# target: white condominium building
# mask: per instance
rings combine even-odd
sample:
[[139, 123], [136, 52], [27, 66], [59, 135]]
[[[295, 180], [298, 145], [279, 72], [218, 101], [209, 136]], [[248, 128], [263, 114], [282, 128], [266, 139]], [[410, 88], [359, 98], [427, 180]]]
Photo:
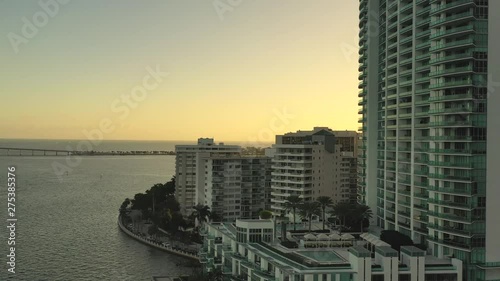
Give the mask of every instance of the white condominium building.
[[276, 143], [273, 147], [274, 152], [271, 192], [272, 211], [276, 214], [286, 214], [284, 204], [290, 195], [296, 195], [304, 199], [304, 201], [310, 201], [320, 196], [328, 196], [332, 198], [334, 202], [345, 201], [349, 200], [350, 194], [350, 189], [342, 186], [342, 177], [350, 174], [341, 171], [343, 157], [341, 145], [336, 145], [335, 133], [327, 127], [316, 127], [311, 131], [300, 131], [276, 136]]
[[241, 151], [241, 147], [234, 145], [215, 144], [213, 139], [205, 138], [199, 138], [197, 145], [176, 145], [176, 196], [181, 208], [181, 213], [185, 216], [190, 215], [192, 211], [192, 207], [198, 204], [204, 204], [205, 176], [205, 159], [212, 156], [228, 156], [235, 155], [239, 156]]

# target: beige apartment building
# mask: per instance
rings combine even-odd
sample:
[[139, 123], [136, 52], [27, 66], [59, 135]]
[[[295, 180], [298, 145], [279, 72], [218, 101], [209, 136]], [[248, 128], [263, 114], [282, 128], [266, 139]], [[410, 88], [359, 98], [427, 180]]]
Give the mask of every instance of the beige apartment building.
[[345, 133], [339, 140], [347, 141], [348, 134], [352, 136], [351, 152], [343, 150], [343, 146], [337, 142], [336, 133], [327, 127], [316, 127], [309, 131], [299, 131], [276, 136], [276, 142], [273, 146], [273, 158], [271, 186], [271, 208], [275, 215], [286, 214], [284, 205], [289, 195], [296, 195], [307, 201], [311, 201], [320, 196], [330, 196], [334, 202], [347, 201], [355, 194], [355, 185], [351, 185], [351, 177], [356, 178], [355, 172], [351, 172], [356, 165], [355, 154], [357, 132]]

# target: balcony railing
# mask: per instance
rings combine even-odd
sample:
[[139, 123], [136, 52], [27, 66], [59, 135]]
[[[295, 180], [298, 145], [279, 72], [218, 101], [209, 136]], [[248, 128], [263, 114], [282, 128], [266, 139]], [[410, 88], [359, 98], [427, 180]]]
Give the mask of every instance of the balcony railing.
[[428, 201], [430, 203], [446, 206], [462, 208], [470, 209], [472, 208], [472, 204], [469, 202], [458, 202], [447, 200], [442, 200], [431, 198], [429, 198]]
[[436, 39], [440, 37], [446, 36], [462, 32], [466, 32], [470, 31], [473, 32], [474, 30], [474, 26], [472, 25], [466, 25], [468, 26], [457, 27], [459, 28], [454, 28], [443, 31], [437, 32], [433, 34], [430, 35], [430, 39]]
[[430, 11], [430, 15], [436, 14], [437, 13], [444, 12], [445, 10], [460, 6], [461, 5], [465, 6], [466, 5], [470, 4], [474, 4], [474, 2], [470, 0], [458, 0], [447, 4], [441, 5], [435, 8]]
[[451, 16], [430, 22], [430, 27], [436, 27], [436, 26], [448, 23], [455, 21], [472, 17], [474, 17], [474, 15], [473, 11], [468, 11], [463, 13], [462, 13]]

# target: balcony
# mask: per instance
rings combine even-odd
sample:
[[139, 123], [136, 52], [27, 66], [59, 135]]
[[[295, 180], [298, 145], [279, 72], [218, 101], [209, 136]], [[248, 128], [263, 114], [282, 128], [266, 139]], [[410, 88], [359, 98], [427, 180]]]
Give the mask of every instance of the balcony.
[[418, 13], [415, 15], [419, 16], [423, 16], [425, 13], [430, 12], [430, 6], [427, 7], [422, 9], [416, 12]]
[[441, 225], [435, 224], [429, 224], [428, 227], [431, 228], [435, 229], [455, 235], [472, 236], [473, 234], [477, 234], [484, 233], [484, 231], [481, 231], [477, 229], [471, 229], [473, 228], [469, 226], [461, 227], [456, 227], [448, 225], [448, 226]]
[[458, 22], [473, 19], [474, 15], [473, 11], [468, 11], [466, 12], [465, 12], [437, 20], [433, 21], [430, 22], [430, 27], [433, 28], [441, 25], [453, 23], [451, 22]]
[[400, 204], [404, 206], [410, 207], [411, 206], [411, 202], [408, 200], [398, 200], [398, 204]]
[[[429, 101], [435, 102], [436, 101], [443, 101], [462, 100], [466, 100], [471, 99], [473, 98], [472, 94], [457, 94], [459, 95], [454, 95], [438, 96], [434, 96], [429, 98]], [[471, 67], [466, 67], [469, 68]]]
[[450, 213], [446, 213], [431, 211], [429, 211], [427, 215], [435, 217], [442, 219], [450, 220], [460, 222], [467, 223], [471, 223], [472, 221], [481, 220], [480, 218], [471, 216], [468, 212], [467, 215], [462, 215]]
[[467, 195], [471, 196], [472, 190], [468, 188], [462, 189], [449, 188], [433, 186], [429, 186], [429, 190], [442, 193], [455, 194], [463, 195]]
[[464, 121], [447, 121], [431, 122], [429, 123], [429, 127], [473, 127], [471, 126], [478, 127], [486, 127], [487, 123], [486, 124], [486, 120], [481, 121], [477, 121], [468, 120]]
[[431, 136], [425, 137], [429, 140], [438, 141], [472, 141], [472, 136], [446, 136], [442, 135], [444, 136]]
[[426, 199], [428, 198], [428, 194], [424, 192], [420, 192], [422, 193], [414, 193], [414, 197], [416, 197], [422, 199]]
[[429, 89], [433, 89], [434, 90], [442, 88], [462, 87], [469, 87], [473, 86], [473, 81], [469, 79], [464, 80], [452, 81], [447, 82], [432, 84], [430, 84]]
[[433, 166], [446, 167], [453, 167], [470, 168], [474, 168], [475, 164], [474, 162], [468, 161], [459, 162], [451, 161], [429, 161], [429, 165]]
[[427, 228], [415, 227], [414, 226], [414, 230], [422, 234], [428, 235], [428, 230]]
[[416, 34], [416, 38], [418, 39], [424, 37], [429, 36], [431, 32], [429, 31], [431, 30], [427, 30], [422, 32], [417, 32]]
[[430, 38], [431, 40], [440, 38], [441, 37], [451, 36], [454, 35], [466, 33], [470, 32], [474, 32], [474, 26], [472, 25], [468, 25], [462, 27], [454, 28], [443, 31], [437, 32], [435, 33], [430, 35]]
[[429, 149], [428, 152], [438, 154], [472, 154], [474, 151], [470, 149], [438, 149], [434, 148], [436, 149]]
[[464, 181], [469, 182], [473, 180], [471, 176], [469, 175], [447, 175], [432, 173], [428, 174], [429, 178], [446, 180], [450, 181]]
[[415, 168], [414, 171], [415, 174], [418, 175], [428, 175], [429, 169], [427, 168]]
[[430, 22], [430, 18], [427, 18], [420, 21], [417, 21], [416, 25], [418, 29], [419, 28], [429, 24]]
[[449, 200], [442, 200], [431, 198], [429, 198], [428, 201], [430, 203], [445, 206], [460, 208], [470, 209], [472, 208], [472, 204], [468, 202], [457, 202]]
[[461, 107], [457, 106], [456, 107], [440, 108], [429, 110], [428, 114], [434, 114], [453, 113], [461, 113], [465, 114], [469, 113], [473, 113], [473, 109], [472, 108], [468, 108], [464, 106]]
[[448, 62], [462, 60], [471, 59], [473, 58], [472, 53], [471, 51], [468, 52], [440, 57], [432, 59], [429, 62], [429, 64], [436, 64]]
[[415, 186], [422, 187], [428, 187], [429, 183], [425, 181], [415, 181], [414, 184]]
[[420, 43], [415, 46], [416, 50], [424, 49], [425, 48], [430, 47], [430, 43], [429, 41], [425, 41], [427, 42]]
[[430, 241], [441, 244], [451, 246], [468, 250], [471, 250], [472, 248], [470, 244], [471, 243], [467, 243], [457, 240], [446, 239], [446, 240], [436, 238], [429, 236], [427, 239]]
[[458, 47], [471, 47], [475, 45], [474, 43], [474, 39], [472, 38], [468, 38], [470, 39], [467, 39], [456, 41], [449, 42], [436, 45], [430, 48], [430, 50], [431, 52], [442, 51], [446, 49], [448, 49]]
[[424, 211], [428, 211], [428, 206], [425, 204], [414, 204], [413, 207], [419, 210]]
[[430, 15], [434, 15], [438, 13], [442, 13], [446, 11], [447, 10], [454, 8], [463, 7], [470, 5], [475, 4], [473, 1], [467, 0], [458, 0], [447, 4], [441, 5], [435, 8], [430, 11]]

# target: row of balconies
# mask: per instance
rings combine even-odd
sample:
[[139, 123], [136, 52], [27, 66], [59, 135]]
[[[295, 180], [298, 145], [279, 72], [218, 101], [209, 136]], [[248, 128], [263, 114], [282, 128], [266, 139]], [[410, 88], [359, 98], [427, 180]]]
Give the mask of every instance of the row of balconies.
[[438, 6], [435, 8], [431, 9], [430, 14], [430, 15], [434, 15], [436, 14], [445, 12], [453, 8], [466, 7], [475, 4], [474, 1], [468, 0], [457, 0], [447, 4], [443, 4]]
[[466, 20], [470, 20], [474, 18], [474, 12], [471, 10], [464, 12], [443, 18], [440, 18], [436, 20], [432, 20], [430, 23], [430, 27], [434, 28], [438, 26], [447, 24], [448, 25], [452, 23]]
[[437, 39], [447, 37], [449, 36], [460, 35], [460, 36], [467, 33], [471, 33], [475, 31], [474, 26], [475, 25], [470, 24], [469, 25], [453, 28], [436, 32], [430, 35], [430, 40]]

